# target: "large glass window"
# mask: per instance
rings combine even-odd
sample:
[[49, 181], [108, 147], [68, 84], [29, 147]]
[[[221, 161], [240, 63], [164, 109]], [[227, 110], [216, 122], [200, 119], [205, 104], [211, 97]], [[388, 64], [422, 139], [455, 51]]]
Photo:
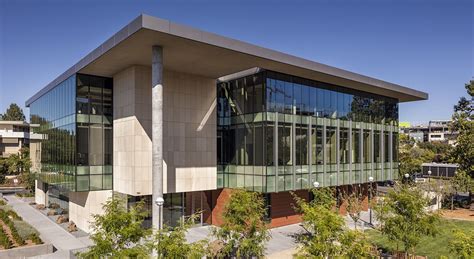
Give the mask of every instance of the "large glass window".
[[339, 153], [340, 157], [340, 163], [343, 164], [348, 164], [349, 162], [350, 147], [349, 146], [349, 129], [345, 128], [340, 128], [340, 149]]
[[352, 163], [360, 163], [360, 130], [356, 129], [353, 129], [352, 134], [352, 151], [351, 149], [352, 157]]
[[[372, 162], [380, 163], [390, 158], [387, 150], [391, 148], [384, 144], [389, 137], [388, 133], [397, 129], [383, 125], [396, 125], [398, 118], [398, 107], [397, 100], [340, 86], [314, 81], [270, 71], [263, 71], [256, 74], [219, 83], [217, 87], [218, 99], [217, 115], [218, 119], [218, 178], [224, 187], [242, 187], [258, 191], [283, 191], [308, 187], [310, 160], [312, 173], [322, 184], [351, 184], [351, 181], [359, 183], [367, 180], [366, 170], [378, 169], [370, 167]], [[376, 130], [373, 137], [370, 129], [382, 129], [390, 129], [384, 130], [384, 134]], [[348, 170], [354, 170], [354, 177], [349, 177]], [[358, 166], [349, 167], [349, 161]], [[340, 125], [339, 132], [334, 125]], [[343, 172], [339, 176], [337, 169]], [[335, 166], [339, 161], [342, 166]], [[345, 121], [352, 120], [351, 124]]]
[[384, 132], [384, 139], [383, 143], [384, 149], [384, 162], [386, 163], [390, 162], [390, 147], [389, 134], [388, 132]]
[[371, 137], [370, 130], [364, 130], [363, 133], [363, 159], [364, 163], [371, 163], [372, 161], [371, 147], [372, 143]]
[[336, 132], [336, 128], [334, 127], [327, 127], [326, 130], [326, 164], [330, 165], [332, 164], [336, 164], [337, 162], [337, 158], [336, 153], [337, 155], [336, 146], [337, 137]]
[[381, 136], [380, 131], [374, 131], [374, 151], [373, 155], [374, 157], [373, 161], [376, 163], [380, 163], [382, 162], [381, 159]]

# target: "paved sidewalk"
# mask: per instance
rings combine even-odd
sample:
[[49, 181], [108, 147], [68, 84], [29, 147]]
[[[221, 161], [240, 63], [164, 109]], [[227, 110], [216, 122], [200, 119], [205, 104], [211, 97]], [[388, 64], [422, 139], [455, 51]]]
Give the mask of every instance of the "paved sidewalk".
[[[305, 230], [298, 224], [291, 225], [275, 228], [269, 230], [271, 237], [271, 239], [267, 242], [265, 255], [269, 258], [287, 258], [286, 256], [282, 257], [282, 255], [291, 255], [294, 253], [294, 249], [296, 245], [294, 241], [294, 235], [297, 233], [302, 232]], [[202, 226], [191, 228], [186, 234], [186, 238], [188, 242], [195, 242], [209, 237], [211, 230], [212, 226]], [[292, 259], [292, 256], [287, 257]]]
[[78, 239], [61, 227], [52, 221], [47, 217], [27, 203], [12, 195], [4, 196], [4, 197], [17, 213], [22, 217], [24, 221], [28, 223], [38, 231], [42, 240], [46, 243], [51, 243], [58, 251], [56, 253], [66, 254], [71, 250], [84, 248], [90, 245], [91, 241], [88, 239]]

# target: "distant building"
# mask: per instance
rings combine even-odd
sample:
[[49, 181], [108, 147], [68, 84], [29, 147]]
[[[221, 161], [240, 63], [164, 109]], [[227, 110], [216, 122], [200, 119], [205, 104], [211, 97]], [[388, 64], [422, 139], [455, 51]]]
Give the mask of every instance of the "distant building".
[[21, 148], [26, 147], [30, 147], [30, 155], [32, 162], [32, 170], [36, 171], [39, 170], [39, 164], [41, 152], [40, 139], [41, 141], [41, 134], [32, 133], [32, 129], [39, 127], [39, 124], [30, 124], [26, 122], [20, 121], [0, 121], [0, 157], [8, 157], [13, 154], [18, 154]]
[[409, 123], [400, 123], [400, 131], [403, 133], [408, 135], [414, 139], [418, 142], [445, 142], [452, 145], [454, 144], [457, 136], [457, 132], [452, 132], [449, 127], [451, 120], [433, 120], [426, 124], [416, 125], [412, 125]]
[[439, 178], [447, 178], [454, 177], [458, 168], [458, 165], [456, 164], [433, 163], [432, 163], [423, 163], [422, 166], [422, 176], [424, 177]]

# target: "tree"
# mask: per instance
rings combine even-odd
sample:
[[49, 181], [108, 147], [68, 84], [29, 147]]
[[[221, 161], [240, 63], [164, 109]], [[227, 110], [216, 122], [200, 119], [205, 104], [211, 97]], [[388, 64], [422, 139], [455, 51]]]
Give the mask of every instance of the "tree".
[[404, 179], [405, 174], [411, 175], [416, 174], [421, 172], [421, 167], [422, 163], [427, 162], [432, 162], [436, 156], [436, 155], [432, 150], [419, 147], [414, 140], [414, 139], [404, 134], [400, 134], [399, 147], [399, 160], [400, 164], [399, 169], [399, 179]]
[[24, 147], [20, 149], [20, 153], [18, 154], [12, 154], [6, 159], [7, 169], [9, 174], [29, 173], [29, 172], [31, 165], [31, 161], [29, 155], [29, 148], [25, 147]]
[[345, 222], [342, 216], [339, 215], [336, 210], [336, 199], [334, 196], [334, 190], [330, 188], [318, 188], [312, 190], [315, 198], [309, 202], [295, 195], [292, 195], [296, 201], [298, 211], [302, 213], [303, 225], [308, 232], [298, 236], [297, 241], [300, 245], [296, 257], [301, 258], [316, 257], [320, 258], [335, 257], [361, 258], [370, 256], [370, 246], [364, 234], [355, 230], [348, 230], [345, 226]]
[[353, 193], [346, 197], [347, 207], [347, 212], [351, 218], [354, 222], [354, 229], [357, 229], [357, 224], [361, 216], [361, 212], [363, 208], [362, 204], [362, 200], [359, 194], [355, 192], [353, 192]]
[[443, 142], [423, 142], [417, 144], [419, 148], [433, 152], [435, 154], [433, 160], [433, 162], [442, 163], [448, 163], [449, 161], [449, 154], [451, 150], [452, 146], [450, 144]]
[[147, 239], [151, 235], [151, 230], [143, 228], [142, 224], [144, 219], [148, 214], [143, 208], [143, 202], [138, 203], [129, 209], [126, 208], [126, 201], [117, 195], [112, 196], [114, 197], [109, 198], [103, 206], [104, 213], [93, 215], [92, 229], [92, 233], [90, 237], [94, 244], [87, 252], [77, 254], [81, 258], [103, 258], [107, 257], [112, 258], [148, 257], [150, 253], [150, 249], [142, 241]]
[[453, 237], [449, 243], [449, 248], [451, 252], [455, 253], [458, 257], [458, 258], [467, 259], [474, 258], [474, 231], [466, 232], [464, 232], [460, 230], [456, 230]]
[[240, 258], [263, 257], [265, 249], [265, 243], [269, 240], [269, 236], [264, 218], [265, 212], [264, 201], [259, 193], [238, 189], [231, 194], [230, 198], [223, 211], [223, 223], [221, 227], [213, 230], [213, 236], [223, 245], [218, 253], [218, 257], [235, 257]]
[[465, 87], [470, 99], [465, 97], [461, 97], [457, 105], [454, 106], [454, 112], [452, 119], [451, 130], [454, 132], [458, 132], [458, 136], [456, 140], [456, 144], [450, 153], [450, 156], [453, 161], [459, 165], [459, 169], [463, 170], [472, 177], [474, 177], [474, 101], [474, 80], [471, 80]]
[[458, 170], [455, 175], [456, 176], [452, 177], [449, 181], [449, 184], [444, 187], [446, 187], [446, 191], [451, 197], [451, 210], [454, 210], [454, 197], [459, 191], [470, 192], [473, 184], [473, 182], [471, 178], [466, 172], [462, 170]]
[[405, 254], [407, 255], [410, 251], [416, 255], [415, 248], [420, 242], [421, 238], [425, 236], [435, 236], [438, 230], [437, 225], [440, 220], [440, 215], [436, 212], [425, 210], [429, 203], [429, 199], [422, 190], [412, 185], [405, 184], [397, 186], [386, 195], [374, 208], [377, 218], [380, 223], [380, 232], [392, 241], [403, 244]]
[[25, 121], [25, 116], [21, 108], [15, 103], [11, 103], [9, 107], [8, 109], [7, 107], [6, 113], [1, 116], [1, 120], [8, 121]]
[[157, 251], [157, 258], [181, 258], [185, 259], [190, 258], [201, 258], [207, 254], [207, 240], [203, 240], [192, 243], [187, 243], [185, 237], [186, 233], [189, 229], [194, 223], [198, 213], [196, 213], [190, 217], [186, 220], [182, 220], [181, 224], [174, 228], [173, 229], [167, 226], [165, 226], [162, 230], [158, 230], [154, 236], [154, 238], [151, 243], [150, 249]]

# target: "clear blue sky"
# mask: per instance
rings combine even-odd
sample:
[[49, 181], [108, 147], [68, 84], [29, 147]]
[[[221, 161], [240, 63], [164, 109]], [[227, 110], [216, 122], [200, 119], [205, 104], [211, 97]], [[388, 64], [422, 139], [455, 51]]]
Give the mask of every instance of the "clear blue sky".
[[431, 100], [400, 105], [400, 121], [422, 122], [432, 119], [449, 119], [454, 105], [460, 96], [465, 95], [464, 84], [473, 77], [474, 43], [474, 5], [472, 0], [355, 0], [259, 1], [244, 0], [236, 1], [161, 0], [145, 1], [140, 0], [128, 1], [76, 1], [0, 0], [0, 113], [4, 112], [9, 103], [15, 102], [23, 106], [27, 99], [141, 13], [148, 14], [266, 47], [427, 92]]

